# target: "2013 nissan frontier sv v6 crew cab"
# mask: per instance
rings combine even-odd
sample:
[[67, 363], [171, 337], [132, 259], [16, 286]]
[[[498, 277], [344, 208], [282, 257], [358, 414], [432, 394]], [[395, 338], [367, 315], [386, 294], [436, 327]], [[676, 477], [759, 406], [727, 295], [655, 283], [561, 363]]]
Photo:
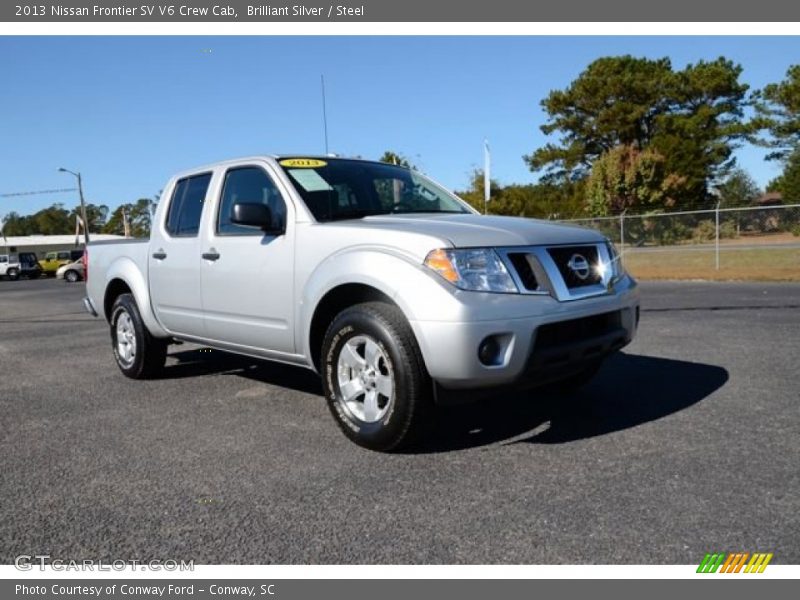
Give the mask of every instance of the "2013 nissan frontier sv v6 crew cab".
[[371, 449], [387, 451], [411, 444], [431, 419], [431, 408], [441, 397], [472, 389], [544, 384], [574, 386], [585, 382], [597, 371], [603, 359], [631, 341], [638, 325], [639, 297], [635, 281], [625, 273], [613, 245], [593, 230], [522, 218], [479, 215], [463, 201], [416, 171], [391, 164], [329, 157], [257, 156], [205, 166], [178, 174], [169, 181], [154, 217], [150, 240], [90, 243], [86, 257], [87, 310], [109, 321], [114, 356], [122, 373], [131, 378], [152, 378], [163, 368], [169, 343], [184, 340], [227, 351], [306, 367], [320, 374], [330, 410], [343, 432], [353, 441]]

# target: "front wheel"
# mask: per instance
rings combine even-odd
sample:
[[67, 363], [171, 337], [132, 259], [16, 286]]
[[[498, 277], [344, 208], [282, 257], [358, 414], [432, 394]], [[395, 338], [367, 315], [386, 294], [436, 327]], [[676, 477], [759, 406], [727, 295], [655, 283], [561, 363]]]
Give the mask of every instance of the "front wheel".
[[10, 280], [14, 281], [18, 279], [19, 277], [19, 273], [18, 269], [14, 268], [12, 268], [7, 271], [7, 276]]
[[79, 278], [79, 274], [75, 271], [73, 270], [69, 270], [64, 274], [64, 278], [67, 282], [72, 283], [74, 283], [78, 281], [80, 277]]
[[343, 310], [334, 320], [325, 334], [322, 351], [323, 387], [331, 413], [346, 436], [359, 445], [377, 451], [393, 451], [409, 446], [421, 436], [430, 421], [431, 399], [431, 385], [414, 334], [398, 307], [379, 302], [369, 302]]
[[110, 328], [114, 357], [119, 368], [125, 376], [134, 379], [146, 379], [156, 377], [165, 364], [168, 344], [166, 340], [153, 337], [146, 328], [142, 320], [138, 307], [132, 294], [126, 293], [119, 296], [114, 303], [111, 312]]

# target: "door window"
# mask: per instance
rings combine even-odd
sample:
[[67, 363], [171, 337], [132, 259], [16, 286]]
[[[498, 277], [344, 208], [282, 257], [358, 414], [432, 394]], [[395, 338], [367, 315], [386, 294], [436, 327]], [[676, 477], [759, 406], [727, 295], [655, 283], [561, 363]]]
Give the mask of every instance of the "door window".
[[231, 221], [233, 205], [237, 203], [262, 203], [270, 207], [274, 229], [281, 229], [285, 226], [286, 210], [285, 203], [276, 185], [266, 172], [261, 167], [238, 167], [230, 170], [226, 173], [217, 221], [217, 234], [222, 235], [264, 235], [252, 227], [248, 227], [235, 224]]
[[167, 217], [166, 228], [169, 234], [176, 237], [195, 237], [198, 233], [206, 194], [211, 177], [211, 173], [206, 173], [179, 180], [174, 189]]

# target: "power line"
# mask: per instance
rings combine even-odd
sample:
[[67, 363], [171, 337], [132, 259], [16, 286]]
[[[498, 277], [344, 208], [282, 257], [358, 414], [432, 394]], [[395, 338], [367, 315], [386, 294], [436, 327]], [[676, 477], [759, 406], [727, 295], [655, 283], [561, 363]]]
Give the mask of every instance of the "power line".
[[11, 193], [0, 194], [0, 197], [8, 197], [23, 196], [43, 194], [56, 193], [69, 192], [76, 191], [78, 188], [63, 188], [59, 189], [55, 189], [34, 191], [30, 191]]

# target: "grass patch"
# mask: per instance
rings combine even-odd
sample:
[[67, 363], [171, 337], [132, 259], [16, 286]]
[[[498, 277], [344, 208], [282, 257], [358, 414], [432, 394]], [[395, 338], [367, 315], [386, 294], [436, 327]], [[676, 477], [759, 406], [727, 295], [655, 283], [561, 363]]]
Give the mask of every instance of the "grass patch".
[[723, 248], [720, 252], [720, 270], [715, 269], [715, 253], [713, 248], [709, 250], [679, 250], [639, 251], [633, 250], [624, 254], [624, 266], [636, 278], [645, 280], [652, 279], [746, 280], [759, 281], [800, 281], [800, 248], [787, 248], [741, 249]]

